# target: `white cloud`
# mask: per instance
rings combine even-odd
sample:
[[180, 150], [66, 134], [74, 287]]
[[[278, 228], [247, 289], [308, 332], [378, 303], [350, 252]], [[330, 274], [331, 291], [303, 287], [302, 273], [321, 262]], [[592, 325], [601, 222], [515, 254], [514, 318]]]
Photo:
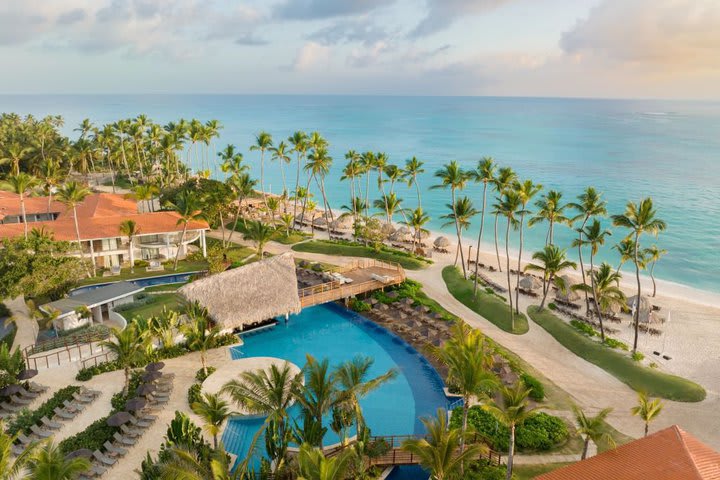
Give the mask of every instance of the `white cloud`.
[[330, 47], [324, 46], [316, 42], [311, 41], [304, 44], [298, 52], [294, 62], [293, 63], [293, 70], [300, 71], [306, 71], [311, 70], [329, 63], [331, 50]]
[[492, 10], [512, 0], [426, 0], [428, 10], [426, 15], [410, 34], [411, 37], [421, 37], [436, 33], [449, 27], [458, 19], [466, 15], [475, 15]]

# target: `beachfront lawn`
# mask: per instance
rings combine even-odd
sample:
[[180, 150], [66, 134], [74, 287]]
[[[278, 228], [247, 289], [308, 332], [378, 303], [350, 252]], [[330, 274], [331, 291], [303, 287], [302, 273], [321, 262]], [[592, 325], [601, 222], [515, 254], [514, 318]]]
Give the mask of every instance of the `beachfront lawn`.
[[424, 268], [430, 264], [430, 261], [403, 251], [382, 247], [379, 252], [370, 247], [358, 244], [343, 243], [324, 240], [314, 240], [297, 244], [292, 247], [292, 250], [299, 252], [354, 257], [372, 258], [382, 261], [398, 263], [404, 268], [410, 270], [418, 270]]
[[[179, 310], [181, 307], [181, 299], [178, 294], [172, 292], [148, 296], [152, 299], [149, 303], [133, 305], [126, 309], [117, 309], [118, 313], [124, 317], [128, 322], [135, 317], [149, 318], [160, 314], [164, 307], [171, 310]], [[163, 286], [167, 289], [172, 286]]]
[[649, 396], [684, 402], [695, 402], [702, 401], [706, 395], [705, 390], [699, 385], [687, 379], [652, 369], [632, 360], [627, 354], [614, 350], [595, 341], [584, 335], [556, 316], [548, 309], [541, 310], [536, 305], [528, 308], [528, 313], [535, 322], [549, 333], [560, 343], [576, 355], [598, 366], [629, 386], [634, 390], [646, 392]]
[[172, 261], [166, 265], [164, 270], [148, 272], [145, 267], [135, 267], [135, 272], [131, 273], [129, 266], [122, 269], [120, 275], [103, 277], [102, 274], [98, 276], [84, 279], [79, 282], [79, 286], [91, 285], [93, 284], [114, 282], [166, 275], [178, 273], [183, 273], [207, 270], [208, 265], [206, 261], [202, 260], [181, 260], [178, 264], [178, 269], [174, 271]]
[[[286, 245], [292, 245], [311, 238], [311, 235], [303, 232], [291, 231], [287, 236], [284, 228], [280, 228], [272, 235], [271, 240]], [[239, 221], [234, 231], [241, 234], [238, 238], [242, 238], [242, 236], [247, 230], [241, 219]], [[234, 221], [225, 225], [228, 230], [227, 236], [232, 229]], [[236, 234], [233, 237], [233, 239], [238, 235]]]
[[527, 317], [523, 314], [515, 315], [514, 328], [511, 322], [509, 305], [496, 295], [487, 292], [479, 286], [477, 296], [473, 292], [473, 281], [464, 279], [460, 271], [455, 266], [446, 266], [441, 273], [449, 291], [455, 298], [466, 306], [506, 332], [520, 335], [526, 333], [529, 328]]

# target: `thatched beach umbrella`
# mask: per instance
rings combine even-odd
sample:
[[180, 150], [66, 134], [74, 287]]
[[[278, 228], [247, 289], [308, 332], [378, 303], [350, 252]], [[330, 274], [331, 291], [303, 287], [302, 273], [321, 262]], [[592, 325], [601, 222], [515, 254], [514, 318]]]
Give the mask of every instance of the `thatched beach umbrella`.
[[543, 284], [536, 277], [530, 276], [524, 276], [518, 284], [520, 288], [527, 290], [533, 290], [539, 288]]
[[[651, 308], [651, 300], [645, 295], [641, 295], [639, 303], [639, 307], [641, 312], [645, 311], [649, 311]], [[634, 295], [627, 299], [627, 305], [631, 310], [635, 309], [638, 303], [638, 296]]]
[[126, 410], [131, 411], [136, 411], [140, 410], [145, 407], [146, 403], [147, 403], [145, 399], [138, 397], [137, 397], [128, 401], [125, 406]]
[[448, 238], [443, 236], [440, 236], [435, 239], [434, 244], [435, 247], [442, 248], [448, 247], [450, 244], [450, 242]]
[[34, 377], [38, 374], [38, 371], [34, 369], [25, 369], [18, 374], [17, 379], [20, 380], [27, 380]]
[[152, 371], [158, 371], [163, 369], [165, 365], [164, 362], [153, 362], [146, 365], [145, 370], [149, 372]]
[[81, 449], [79, 449], [72, 452], [66, 455], [65, 458], [68, 459], [80, 458], [91, 459], [93, 455], [93, 451], [89, 449], [85, 448]]
[[391, 223], [382, 223], [381, 228], [381, 232], [385, 235], [389, 236], [393, 234], [396, 231], [394, 227]]
[[138, 387], [136, 391], [136, 394], [144, 396], [150, 394], [156, 390], [156, 388], [153, 384], [145, 383]]
[[108, 417], [107, 421], [107, 425], [116, 427], [124, 424], [129, 422], [132, 416], [127, 412], [118, 412]]
[[575, 284], [570, 277], [565, 275], [560, 277], [561, 281], [565, 287], [563, 292], [563, 289], [559, 289], [556, 295], [558, 299], [568, 302], [572, 302], [577, 300], [581, 297], [577, 292], [571, 288]]
[[352, 230], [354, 222], [352, 215], [342, 215], [331, 223], [332, 229], [343, 230]]

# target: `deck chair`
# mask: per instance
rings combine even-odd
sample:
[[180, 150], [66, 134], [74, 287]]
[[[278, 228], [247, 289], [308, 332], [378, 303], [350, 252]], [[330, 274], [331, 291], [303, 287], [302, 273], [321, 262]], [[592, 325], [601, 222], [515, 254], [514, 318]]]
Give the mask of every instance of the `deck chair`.
[[107, 466], [112, 466], [118, 461], [115, 459], [107, 456], [103, 454], [98, 450], [93, 451], [93, 458], [99, 462], [101, 464]]

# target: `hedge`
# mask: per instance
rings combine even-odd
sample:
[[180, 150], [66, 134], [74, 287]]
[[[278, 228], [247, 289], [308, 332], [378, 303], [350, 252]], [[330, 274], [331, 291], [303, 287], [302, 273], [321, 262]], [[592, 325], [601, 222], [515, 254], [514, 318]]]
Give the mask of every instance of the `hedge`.
[[21, 431], [27, 434], [31, 433], [30, 428], [34, 425], [38, 425], [42, 417], [46, 416], [52, 418], [56, 407], [62, 407], [64, 401], [72, 401], [72, 394], [80, 392], [80, 387], [72, 385], [63, 388], [55, 392], [53, 396], [46, 401], [34, 411], [27, 409], [22, 409], [10, 424], [7, 429], [8, 434], [13, 435]]
[[545, 397], [544, 387], [540, 381], [534, 377], [526, 373], [522, 373], [520, 376], [526, 387], [530, 389], [529, 397], [533, 400], [539, 402], [543, 401]]

